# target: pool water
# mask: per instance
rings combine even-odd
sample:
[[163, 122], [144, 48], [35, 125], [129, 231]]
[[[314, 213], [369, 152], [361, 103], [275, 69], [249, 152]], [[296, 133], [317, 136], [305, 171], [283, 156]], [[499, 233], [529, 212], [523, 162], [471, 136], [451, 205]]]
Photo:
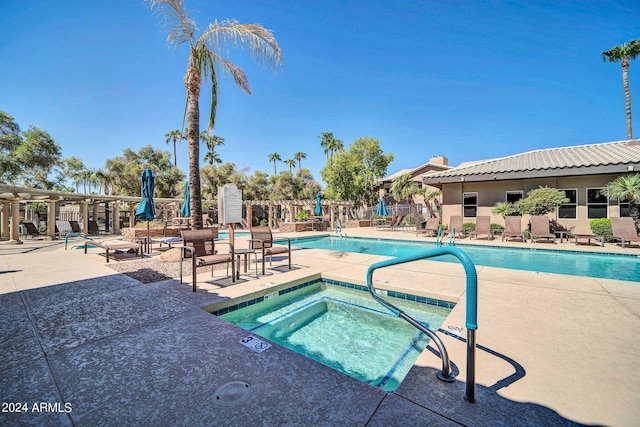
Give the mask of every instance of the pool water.
[[[271, 297], [259, 303], [220, 315], [223, 319], [353, 377], [389, 392], [395, 390], [429, 342], [429, 338], [405, 321], [396, 317], [364, 291], [327, 284], [319, 280], [294, 291]], [[387, 297], [417, 320], [435, 332], [443, 323], [451, 308]]]
[[[534, 248], [511, 248], [474, 245], [460, 245], [456, 246], [467, 254], [475, 265], [541, 272], [640, 282], [640, 258], [636, 255], [590, 253], [574, 251], [550, 250]], [[326, 236], [327, 237], [291, 239], [291, 244], [303, 248], [327, 249], [337, 251], [363, 253], [400, 257], [436, 248], [435, 243], [386, 239]], [[447, 255], [430, 259], [436, 261], [459, 262], [453, 255]]]

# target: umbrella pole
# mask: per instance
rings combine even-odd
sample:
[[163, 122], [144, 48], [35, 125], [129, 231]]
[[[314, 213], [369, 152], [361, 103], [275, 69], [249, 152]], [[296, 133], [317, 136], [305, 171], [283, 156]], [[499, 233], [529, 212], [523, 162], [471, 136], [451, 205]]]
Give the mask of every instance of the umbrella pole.
[[146, 241], [147, 253], [149, 253], [150, 241], [150, 221], [147, 220], [147, 239]]

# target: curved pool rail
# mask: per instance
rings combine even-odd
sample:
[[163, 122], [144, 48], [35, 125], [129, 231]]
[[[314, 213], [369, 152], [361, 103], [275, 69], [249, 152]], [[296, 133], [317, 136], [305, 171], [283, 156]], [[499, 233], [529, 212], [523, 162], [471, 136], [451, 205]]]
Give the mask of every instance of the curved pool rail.
[[373, 274], [375, 270], [382, 268], [414, 261], [445, 255], [453, 255], [462, 263], [466, 276], [466, 320], [465, 325], [467, 329], [467, 375], [465, 399], [471, 402], [475, 402], [475, 332], [477, 328], [477, 275], [475, 267], [472, 261], [464, 252], [457, 248], [449, 246], [421, 252], [408, 256], [395, 258], [372, 264], [368, 269], [366, 278], [368, 289], [374, 299], [386, 307], [399, 317], [402, 318], [427, 335], [436, 343], [441, 356], [443, 366], [437, 375], [439, 379], [449, 382], [455, 381], [455, 377], [450, 373], [450, 363], [447, 351], [439, 337], [400, 309], [379, 296], [373, 285]]

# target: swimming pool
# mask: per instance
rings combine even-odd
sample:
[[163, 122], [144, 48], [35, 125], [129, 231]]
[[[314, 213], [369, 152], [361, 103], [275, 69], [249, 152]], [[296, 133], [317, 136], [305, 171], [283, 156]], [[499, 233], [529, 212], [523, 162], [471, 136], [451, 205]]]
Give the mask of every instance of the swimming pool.
[[[476, 265], [531, 271], [640, 282], [640, 257], [634, 255], [591, 253], [574, 251], [552, 250], [533, 248], [513, 248], [472, 245], [460, 245], [456, 246], [465, 252]], [[351, 237], [324, 236], [313, 238], [295, 238], [290, 241], [294, 247], [324, 249], [336, 251], [364, 253], [400, 257], [435, 248], [435, 243], [427, 242]], [[431, 259], [435, 261], [458, 262], [455, 257], [448, 255]]]
[[[429, 338], [405, 321], [398, 318], [377, 302], [368, 294], [366, 287], [328, 280], [314, 280], [309, 282], [276, 292], [270, 296], [258, 298], [253, 304], [244, 303], [212, 313], [223, 319], [353, 377], [389, 392], [395, 390], [429, 342]], [[399, 293], [389, 292], [388, 298], [432, 331], [437, 331], [453, 307], [452, 303]]]

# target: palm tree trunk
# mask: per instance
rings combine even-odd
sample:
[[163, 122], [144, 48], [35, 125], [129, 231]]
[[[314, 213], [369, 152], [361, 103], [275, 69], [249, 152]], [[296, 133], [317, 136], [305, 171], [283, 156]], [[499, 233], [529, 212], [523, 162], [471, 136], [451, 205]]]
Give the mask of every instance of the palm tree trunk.
[[174, 162], [174, 166], [177, 167], [177, 157], [176, 144], [176, 140], [174, 137], [173, 142], [173, 146]]
[[632, 134], [632, 123], [631, 108], [630, 93], [628, 81], [628, 71], [629, 63], [627, 58], [623, 58], [622, 62], [623, 82], [625, 98], [626, 106], [627, 129], [628, 133], [628, 138], [629, 140], [633, 139]]
[[[201, 191], [200, 183], [199, 162], [199, 98], [201, 82], [200, 73], [194, 65], [190, 64], [184, 79], [187, 90], [188, 106], [187, 116], [188, 122], [188, 131], [187, 135], [189, 158], [190, 205], [192, 229], [203, 229], [202, 216]], [[192, 52], [192, 59], [195, 57]]]

